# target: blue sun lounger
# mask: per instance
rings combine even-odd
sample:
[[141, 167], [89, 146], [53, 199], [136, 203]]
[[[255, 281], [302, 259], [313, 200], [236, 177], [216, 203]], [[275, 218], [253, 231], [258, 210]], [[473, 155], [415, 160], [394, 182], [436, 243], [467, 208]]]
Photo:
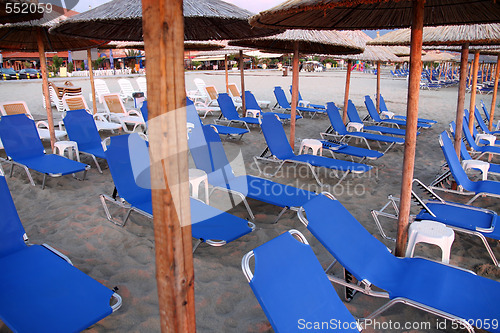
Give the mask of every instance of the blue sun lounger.
[[[470, 133], [469, 128], [468, 117], [464, 116], [463, 127], [462, 131], [467, 143], [471, 150], [470, 152], [474, 155], [474, 157], [478, 159], [487, 154], [491, 154], [500, 155], [500, 147], [487, 145], [483, 146], [479, 146], [476, 142], [473, 137]], [[479, 140], [480, 142], [484, 142], [484, 140]], [[475, 129], [473, 128], [473, 134]]]
[[[406, 120], [396, 119], [382, 119], [376, 109], [375, 105], [372, 100], [370, 96], [366, 95], [364, 101], [370, 117], [371, 117], [376, 124], [385, 124], [397, 126], [406, 126]], [[426, 122], [417, 122], [417, 127], [420, 128], [430, 128], [432, 125]]]
[[[247, 129], [227, 126], [215, 124], [212, 125], [216, 129], [217, 133], [221, 135], [225, 135], [227, 137], [238, 137], [240, 141], [244, 134], [248, 133], [250, 131]], [[193, 101], [186, 97], [186, 108], [187, 122], [192, 123], [195, 127], [199, 127], [204, 126], [195, 107]]]
[[[274, 114], [263, 114], [261, 127], [266, 141], [269, 148], [270, 155], [266, 157], [260, 156], [253, 157], [260, 172], [268, 176], [272, 177], [276, 175], [285, 163], [294, 163], [308, 166], [317, 182], [321, 186], [325, 185], [320, 180], [314, 168], [319, 167], [327, 168], [336, 172], [340, 183], [349, 173], [353, 173], [357, 174], [366, 172], [372, 169], [372, 166], [348, 161], [333, 159], [321, 156], [313, 155], [309, 154], [295, 155], [287, 139], [285, 132], [279, 119]], [[279, 163], [277, 170], [272, 174], [263, 173], [258, 164], [258, 161], [266, 161]], [[343, 172], [342, 176], [338, 175], [339, 172]]]
[[[258, 102], [253, 94], [249, 91], [245, 91], [246, 109], [249, 110], [256, 110], [260, 112], [260, 114], [264, 114], [258, 103]], [[291, 116], [292, 115], [279, 112], [270, 112], [278, 116], [282, 122], [290, 121], [291, 120]], [[301, 119], [303, 117], [297, 114], [296, 116], [296, 120]]]
[[[134, 172], [132, 159], [149, 156], [147, 145], [137, 134], [126, 135], [111, 137], [110, 144], [105, 152], [115, 187], [115, 192], [112, 197], [101, 193], [100, 198], [109, 221], [121, 226], [125, 226], [132, 210], [152, 219], [153, 215], [149, 168]], [[254, 230], [254, 224], [205, 204], [199, 200], [191, 198], [190, 202], [191, 208], [191, 226], [192, 236], [198, 240], [194, 246], [193, 253], [203, 241], [212, 246], [222, 246], [247, 234]], [[108, 201], [127, 209], [126, 217], [122, 221], [112, 217], [106, 202]], [[122, 199], [118, 200], [117, 195]]]
[[34, 121], [23, 114], [18, 115], [2, 116], [0, 123], [0, 138], [4, 146], [5, 151], [11, 164], [11, 176], [15, 165], [21, 166], [26, 172], [31, 184], [35, 186], [34, 181], [30, 173], [29, 168], [43, 174], [42, 190], [45, 188], [46, 176], [57, 177], [74, 173], [83, 172], [83, 179], [85, 179], [86, 173], [90, 166], [66, 158], [55, 154], [46, 154], [43, 146], [38, 134]]
[[[325, 105], [313, 104], [303, 99], [301, 94], [299, 90], [298, 95], [298, 105], [301, 106], [309, 107], [322, 110], [326, 110], [326, 106]], [[289, 88], [290, 95], [292, 95], [292, 90], [293, 88], [291, 84]]]
[[[357, 138], [362, 140], [366, 145], [368, 149], [371, 149], [370, 145], [367, 140], [369, 140], [378, 142], [380, 147], [380, 141], [389, 145], [384, 152], [385, 153], [396, 144], [404, 144], [404, 139], [402, 138], [363, 132], [348, 132], [343, 122], [338, 109], [333, 102], [327, 103], [327, 114], [330, 121], [331, 125], [326, 132], [320, 134], [323, 139], [331, 137], [334, 139], [338, 139], [339, 141], [348, 143], [352, 138]], [[337, 133], [338, 134], [334, 134], [333, 131]]]
[[474, 115], [477, 122], [481, 131], [484, 133], [494, 135], [500, 135], [500, 131], [490, 131], [488, 128], [488, 126], [484, 121], [477, 107], [475, 107], [475, 111]]
[[[465, 270], [421, 258], [399, 258], [392, 255], [386, 246], [370, 234], [345, 208], [339, 201], [321, 195], [307, 203], [298, 213], [300, 219], [307, 228], [344, 268], [345, 274], [353, 276], [360, 283], [352, 283], [340, 278], [329, 275], [331, 281], [366, 294], [390, 299], [391, 300], [369, 316], [373, 318], [399, 302], [461, 324], [472, 333], [473, 329], [469, 323], [476, 323], [477, 327], [483, 323], [500, 318], [500, 307], [495, 306], [500, 298], [500, 283]], [[500, 332], [500, 327], [490, 327], [491, 332]], [[381, 292], [373, 290], [372, 285], [385, 291]]]
[[259, 121], [257, 118], [247, 117], [240, 117], [237, 111], [233, 101], [231, 97], [226, 93], [220, 93], [217, 99], [219, 106], [221, 110], [221, 117], [224, 116], [227, 120], [222, 120], [220, 119], [216, 120], [216, 123], [223, 122], [229, 124], [229, 125], [233, 123], [239, 124], [243, 124], [249, 131], [250, 129], [248, 124], [255, 125], [259, 125]]
[[[81, 332], [120, 308], [121, 304], [121, 297], [111, 290], [74, 267], [68, 258], [46, 244], [28, 246], [26, 234], [18, 215], [4, 176], [0, 172], [0, 200], [2, 207], [2, 217], [0, 224], [0, 320], [14, 332]], [[110, 307], [110, 299], [115, 300]]]
[[[380, 95], [380, 111], [383, 112], [390, 112], [387, 107], [385, 103], [385, 101], [382, 95]], [[430, 119], [422, 118], [418, 118], [417, 121], [420, 122], [431, 124], [431, 125], [437, 123], [437, 121]], [[397, 119], [405, 121], [407, 120], [407, 117], [403, 115], [399, 115], [393, 114], [392, 118], [395, 119]]]
[[91, 156], [99, 172], [103, 173], [96, 158], [105, 159], [104, 151], [101, 143], [101, 139], [99, 133], [92, 116], [84, 109], [79, 110], [67, 111], [66, 115], [63, 119], [65, 128], [69, 139], [77, 143], [79, 152]]
[[[347, 125], [348, 129], [352, 123], [360, 124], [363, 131], [377, 132], [380, 134], [394, 135], [401, 136], [405, 136], [406, 132], [404, 129], [394, 128], [384, 126], [370, 125], [365, 125], [361, 119], [355, 106], [351, 100], [348, 100], [347, 114], [350, 121]], [[416, 135], [420, 134], [418, 131]]]
[[[499, 141], [495, 135], [496, 134], [486, 133], [480, 133], [475, 125], [475, 120], [473, 119], [474, 124], [473, 125], [473, 131], [472, 136], [477, 144], [493, 147], [494, 146], [499, 146], [500, 144], [500, 139]], [[468, 127], [469, 121], [469, 112], [466, 108], [464, 111], [464, 118]]]
[[250, 198], [283, 208], [279, 214], [275, 222], [289, 209], [296, 211], [301, 206], [306, 202], [317, 195], [316, 193], [295, 187], [274, 182], [270, 180], [249, 175], [235, 176], [227, 157], [220, 139], [218, 135], [210, 125], [206, 125], [201, 128], [194, 128], [189, 137], [188, 143], [191, 155], [197, 168], [207, 172], [209, 183], [215, 188], [211, 191], [218, 190], [240, 197], [253, 221], [254, 216], [246, 198]]
[[[242, 269], [255, 295], [275, 332], [291, 333], [296, 332], [311, 331], [316, 327], [317, 332], [335, 330], [336, 324], [345, 332], [359, 332], [357, 323], [340, 299], [304, 236], [299, 231], [290, 230], [246, 254], [242, 260]], [[255, 274], [250, 270], [250, 262], [251, 257], [255, 257]]]
[[[278, 105], [280, 109], [283, 109], [290, 112], [291, 110], [291, 106], [287, 99], [287, 98], [284, 91], [283, 90], [280, 86], [276, 86], [274, 89], [274, 94], [276, 98], [277, 102], [275, 106], [275, 109]], [[324, 110], [312, 108], [297, 106], [296, 109], [298, 114], [302, 116], [302, 112], [308, 112], [312, 119], [317, 113], [322, 113], [326, 112]]]
[[144, 100], [140, 108], [141, 113], [147, 127], [148, 117], [148, 104], [147, 100]]

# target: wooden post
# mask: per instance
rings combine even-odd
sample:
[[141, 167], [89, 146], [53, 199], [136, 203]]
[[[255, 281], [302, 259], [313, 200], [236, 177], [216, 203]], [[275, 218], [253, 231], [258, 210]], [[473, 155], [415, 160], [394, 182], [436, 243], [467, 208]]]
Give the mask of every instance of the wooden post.
[[37, 28], [37, 39], [40, 61], [42, 76], [42, 86], [44, 97], [47, 115], [47, 120], [49, 128], [51, 147], [53, 152], [55, 141], [56, 141], [54, 128], [54, 124], [51, 105], [49, 92], [48, 81], [48, 72], [46, 64], [46, 59], [43, 38], [44, 33], [43, 28]]
[[395, 255], [400, 257], [404, 257], [407, 244], [409, 219], [411, 204], [411, 194], [414, 169], [416, 145], [417, 127], [419, 96], [420, 84], [422, 65], [421, 59], [424, 10], [424, 6], [425, 0], [415, 0], [413, 3], [413, 15], [411, 31], [410, 66], [409, 82], [408, 87], [407, 122], [403, 166], [403, 174], [399, 208], [400, 212], [398, 222], [397, 239]]
[[228, 56], [229, 55], [225, 54], [225, 75], [226, 89], [226, 93], [229, 94], [229, 90], [228, 73]]
[[244, 70], [244, 66], [243, 51], [241, 50], [240, 49], [239, 54], [240, 77], [241, 79], [241, 92], [242, 108], [243, 116], [246, 117], [246, 109], [245, 90]]
[[346, 79], [345, 90], [344, 99], [343, 112], [342, 119], [344, 123], [346, 123], [347, 117], [347, 110], [349, 95], [350, 81], [351, 73], [352, 61], [350, 58], [347, 62], [347, 70]]
[[489, 128], [490, 132], [492, 130], [494, 114], [495, 112], [495, 108], [497, 93], [498, 86], [499, 82], [500, 66], [500, 54], [499, 52], [497, 59], [497, 61], [495, 71], [494, 87], [493, 89], [492, 102], [490, 110]]
[[469, 117], [469, 130], [472, 136], [473, 132], [473, 128], [475, 123], [474, 117], [475, 107], [476, 96], [477, 80], [478, 75], [479, 59], [479, 51], [475, 51], [474, 60], [472, 79], [472, 84], [470, 100]]
[[380, 70], [381, 66], [380, 61], [377, 61], [377, 78], [376, 97], [376, 104], [377, 112], [381, 113], [380, 112], [380, 93], [381, 87], [380, 78]]
[[96, 114], [97, 112], [97, 105], [95, 89], [95, 84], [94, 79], [92, 62], [91, 55], [91, 49], [87, 49], [87, 59], [89, 68], [89, 72], [91, 87], [92, 98], [93, 114]]
[[456, 126], [455, 135], [454, 146], [457, 156], [460, 157], [460, 153], [462, 136], [462, 131], [464, 111], [465, 95], [467, 79], [467, 73], [469, 50], [469, 44], [467, 43], [463, 45], [462, 44], [459, 84], [458, 96], [456, 118], [455, 122]]
[[196, 332], [194, 292], [194, 279], [188, 174], [188, 156], [185, 101], [186, 103], [183, 59], [184, 21], [182, 0], [142, 0], [143, 32], [145, 51], [148, 56], [147, 82], [148, 88], [149, 130], [154, 231], [155, 238], [156, 274], [159, 303], [161, 332]]
[[290, 137], [290, 145], [293, 151], [294, 148], [295, 138], [296, 113], [296, 108], [298, 103], [299, 79], [299, 42], [294, 40], [293, 68], [292, 77], [292, 89], [291, 112]]

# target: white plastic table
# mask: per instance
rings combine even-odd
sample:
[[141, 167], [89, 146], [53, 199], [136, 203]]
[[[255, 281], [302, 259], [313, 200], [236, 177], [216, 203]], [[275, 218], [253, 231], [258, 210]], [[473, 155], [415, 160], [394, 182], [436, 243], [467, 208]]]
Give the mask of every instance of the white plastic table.
[[258, 118], [260, 117], [260, 110], [254, 109], [247, 109], [246, 111], [246, 115], [247, 117]]
[[346, 127], [347, 131], [351, 131], [351, 129], [354, 129], [355, 132], [361, 132], [364, 126], [364, 124], [356, 122], [349, 122]]
[[488, 173], [490, 165], [488, 162], [479, 160], [464, 160], [462, 161], [462, 165], [463, 169], [467, 172], [470, 169], [478, 169], [481, 171], [482, 175], [482, 180], [487, 180]]
[[79, 161], [80, 163], [79, 151], [78, 147], [77, 142], [73, 141], [56, 141], [54, 145], [54, 149], [53, 153], [64, 157], [66, 150], [68, 150], [68, 158], [73, 159], [73, 152], [75, 152], [77, 161]]
[[479, 145], [481, 140], [483, 140], [488, 141], [488, 145], [493, 146], [495, 145], [496, 138], [497, 137], [491, 134], [481, 133], [476, 135], [476, 144], [478, 144]]
[[393, 119], [393, 118], [395, 114], [393, 112], [387, 111], [382, 111], [380, 114], [380, 116], [383, 120], [384, 118], [384, 117], [388, 119]]
[[209, 197], [208, 178], [206, 172], [202, 170], [198, 169], [189, 169], [189, 182], [191, 186], [192, 190], [192, 197], [198, 199], [199, 194], [199, 185], [203, 182], [204, 182], [205, 192], [205, 199], [207, 206], [209, 203]]
[[409, 232], [409, 236], [408, 245], [406, 253], [406, 257], [413, 257], [414, 249], [417, 243], [424, 243], [438, 245], [442, 251], [442, 262], [448, 264], [450, 256], [451, 249], [455, 236], [454, 230], [441, 223], [433, 221], [424, 220], [415, 222], [410, 225]]
[[300, 146], [299, 153], [300, 154], [302, 154], [303, 149], [306, 154], [310, 148], [311, 149], [313, 153], [313, 155], [318, 155], [318, 151], [319, 151], [319, 155], [322, 156], [322, 149], [323, 145], [322, 145], [321, 141], [314, 139], [303, 139]]

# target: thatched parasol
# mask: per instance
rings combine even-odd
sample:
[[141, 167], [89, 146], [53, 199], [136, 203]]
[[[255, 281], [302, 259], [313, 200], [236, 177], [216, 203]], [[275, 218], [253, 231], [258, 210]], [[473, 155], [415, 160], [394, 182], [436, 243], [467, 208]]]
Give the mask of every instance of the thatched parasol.
[[58, 51], [87, 49], [105, 44], [105, 41], [101, 41], [89, 39], [82, 39], [65, 36], [55, 36], [48, 33], [49, 28], [57, 23], [67, 19], [69, 15], [76, 13], [54, 5], [52, 5], [52, 11], [47, 11], [41, 19], [24, 22], [0, 25], [0, 49], [19, 50], [29, 52], [38, 51], [40, 56], [40, 61], [43, 81], [42, 82], [48, 121], [52, 148], [55, 142], [54, 127], [48, 87], [48, 74], [46, 64], [45, 51]]
[[[20, 0], [0, 0], [0, 24], [21, 22], [24, 21], [34, 20], [42, 18], [43, 14], [39, 9], [38, 5], [38, 1]], [[20, 12], [16, 14], [13, 11], [15, 3]], [[28, 13], [23, 13], [20, 11], [25, 11]], [[9, 5], [6, 4], [9, 3]]]
[[[210, 51], [223, 49], [226, 46], [222, 43], [217, 41], [184, 41], [184, 51]], [[114, 49], [135, 49], [144, 50], [144, 42], [140, 41], [112, 41], [107, 44], [105, 48]]]
[[[229, 3], [218, 0], [184, 0], [183, 4], [184, 24], [184, 40], [235, 39], [273, 34], [275, 31], [263, 28], [254, 28], [249, 25], [247, 20], [253, 13]], [[91, 38], [95, 36], [108, 40], [143, 41], [142, 5], [140, 0], [114, 0], [75, 16], [55, 27], [52, 32], [82, 37]]]
[[408, 86], [407, 123], [403, 167], [403, 173], [397, 241], [395, 255], [404, 256], [408, 235], [408, 229], [411, 201], [411, 187], [413, 178], [416, 144], [419, 93], [421, 73], [422, 34], [423, 26], [461, 24], [490, 23], [500, 23], [500, 2], [489, 0], [466, 1], [462, 0], [289, 0], [250, 19], [251, 24], [259, 27], [319, 29], [366, 29], [403, 28], [412, 26], [410, 64], [410, 72]]
[[350, 40], [341, 33], [337, 31], [297, 30], [286, 30], [285, 32], [272, 36], [249, 39], [243, 39], [229, 42], [230, 45], [255, 48], [266, 51], [290, 52], [294, 52], [293, 64], [292, 87], [292, 101], [290, 137], [290, 144], [293, 150], [295, 141], [295, 126], [296, 108], [298, 101], [298, 64], [299, 50], [303, 53], [326, 54], [324, 55], [337, 54], [357, 54], [363, 52], [363, 47]]
[[[284, 29], [315, 29], [319, 28], [330, 29], [392, 29], [410, 26], [412, 17], [412, 1], [408, 0], [393, 1], [379, 0], [289, 0], [281, 4], [252, 17], [250, 23], [255, 26], [262, 27], [270, 27]], [[500, 22], [500, 3], [490, 0], [465, 1], [461, 0], [426, 0], [423, 16], [423, 25], [428, 26], [458, 24], [473, 24], [491, 22]]]

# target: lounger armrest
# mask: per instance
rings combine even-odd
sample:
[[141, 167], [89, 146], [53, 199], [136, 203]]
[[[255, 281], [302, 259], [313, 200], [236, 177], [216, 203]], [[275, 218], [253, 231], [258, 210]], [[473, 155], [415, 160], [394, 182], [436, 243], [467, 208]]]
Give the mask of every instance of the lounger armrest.
[[142, 114], [140, 113], [141, 112], [133, 109], [128, 111], [127, 110], [127, 115], [130, 116], [137, 116], [141, 118], [142, 118]]
[[349, 122], [346, 126], [347, 131], [352, 132], [362, 132], [363, 130], [364, 125], [361, 123], [353, 122]]
[[38, 128], [42, 127], [40, 128], [44, 128], [48, 129], [49, 127], [48, 123], [45, 121], [39, 121], [36, 123], [36, 127]]
[[104, 113], [97, 113], [93, 115], [94, 120], [105, 122], [109, 122], [108, 117], [106, 116], [110, 116]]
[[500, 128], [500, 120], [499, 120], [496, 125], [495, 128], [495, 130], [499, 130]]
[[51, 252], [58, 256], [62, 259], [68, 263], [73, 266], [73, 264], [70, 259], [59, 251], [49, 245], [44, 243], [42, 246]]
[[490, 167], [490, 163], [480, 160], [464, 160], [463, 159], [462, 164], [463, 169], [467, 172], [468, 170], [473, 169], [481, 171], [482, 175], [482, 181], [487, 180], [488, 172], [488, 171]]

